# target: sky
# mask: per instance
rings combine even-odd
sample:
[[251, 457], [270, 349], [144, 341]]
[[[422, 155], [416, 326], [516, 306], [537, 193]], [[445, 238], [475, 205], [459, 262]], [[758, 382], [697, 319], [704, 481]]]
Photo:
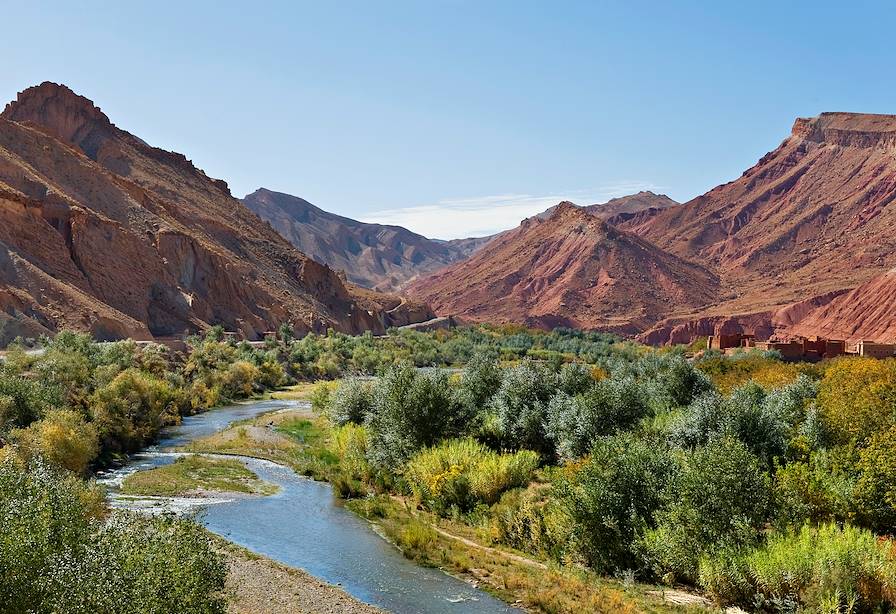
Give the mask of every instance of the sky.
[[404, 225], [427, 236], [445, 239], [486, 234], [507, 228], [563, 199], [586, 205], [647, 188], [684, 201], [735, 178], [789, 135], [794, 118], [831, 110], [896, 114], [895, 46], [891, 40], [896, 4], [885, 2], [547, 2], [511, 1], [255, 2], [56, 2], [0, 0], [4, 49], [0, 72], [0, 99], [11, 100], [19, 90], [46, 80], [62, 82], [96, 102], [119, 126], [160, 147], [184, 153], [211, 176], [225, 179], [238, 197], [262, 187], [298, 195], [327, 210], [361, 220]]

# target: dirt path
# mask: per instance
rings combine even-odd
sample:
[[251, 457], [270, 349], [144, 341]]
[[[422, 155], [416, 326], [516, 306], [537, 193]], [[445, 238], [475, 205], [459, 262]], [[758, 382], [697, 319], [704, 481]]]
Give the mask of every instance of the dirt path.
[[479, 544], [476, 542], [460, 536], [451, 533], [435, 525], [430, 525], [437, 533], [447, 538], [458, 541], [470, 547], [485, 551], [495, 555], [500, 556], [519, 563], [543, 569], [548, 569], [547, 565], [538, 561], [519, 555]]
[[227, 560], [228, 572], [225, 591], [229, 594], [227, 614], [383, 614], [382, 610], [355, 599], [339, 588], [316, 578], [301, 570], [289, 567], [232, 545], [224, 545], [221, 550]]

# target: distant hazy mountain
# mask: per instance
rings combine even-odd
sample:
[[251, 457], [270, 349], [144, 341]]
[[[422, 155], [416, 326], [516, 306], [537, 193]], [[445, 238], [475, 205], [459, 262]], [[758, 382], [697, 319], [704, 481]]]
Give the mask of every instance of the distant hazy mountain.
[[[680, 204], [664, 194], [656, 194], [650, 191], [639, 191], [641, 192], [612, 199], [604, 203], [594, 204], [580, 207], [585, 211], [602, 219], [613, 222], [616, 217], [621, 214], [631, 214], [664, 209]], [[542, 219], [548, 218], [559, 205], [555, 205], [534, 217]]]
[[432, 240], [402, 227], [361, 222], [325, 211], [301, 198], [261, 188], [246, 196], [242, 202], [301, 251], [335, 269], [342, 269], [349, 280], [360, 285], [380, 290], [392, 290], [399, 289], [418, 276], [427, 274], [467, 257], [484, 244], [490, 238], [447, 241]]

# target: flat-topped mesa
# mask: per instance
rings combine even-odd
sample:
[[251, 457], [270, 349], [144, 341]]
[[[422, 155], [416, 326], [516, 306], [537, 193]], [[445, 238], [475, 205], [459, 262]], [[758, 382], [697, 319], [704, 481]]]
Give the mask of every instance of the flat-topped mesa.
[[792, 129], [792, 136], [817, 143], [862, 148], [896, 148], [896, 115], [835, 112], [825, 112], [814, 118], [797, 118]]

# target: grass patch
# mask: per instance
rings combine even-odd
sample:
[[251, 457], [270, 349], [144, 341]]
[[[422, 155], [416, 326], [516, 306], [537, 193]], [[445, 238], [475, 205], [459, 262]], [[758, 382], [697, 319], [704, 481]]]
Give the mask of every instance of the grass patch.
[[302, 382], [271, 393], [270, 398], [277, 400], [297, 400], [310, 401], [313, 393], [319, 382]]
[[320, 421], [312, 419], [298, 418], [293, 418], [280, 423], [276, 427], [277, 431], [290, 437], [300, 444], [312, 447], [319, 444], [326, 433], [324, 426]]
[[172, 464], [132, 474], [125, 479], [122, 485], [122, 493], [133, 495], [178, 496], [201, 490], [220, 492], [233, 492], [266, 495], [272, 494], [279, 490], [277, 486], [260, 480], [256, 474], [235, 459], [219, 459], [196, 455], [180, 457]]

